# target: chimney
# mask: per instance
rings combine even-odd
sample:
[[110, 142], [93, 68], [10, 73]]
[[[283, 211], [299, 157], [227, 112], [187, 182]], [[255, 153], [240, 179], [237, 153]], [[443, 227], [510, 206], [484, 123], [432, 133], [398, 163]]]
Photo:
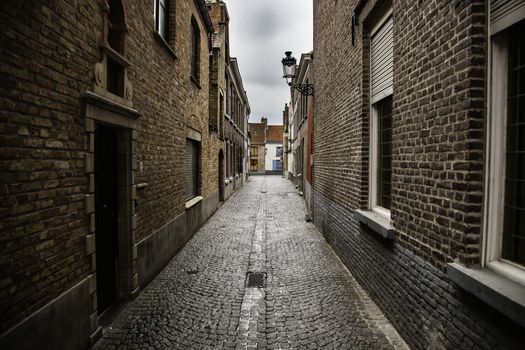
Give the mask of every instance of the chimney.
[[265, 127], [268, 123], [268, 119], [266, 117], [262, 117], [261, 119], [261, 123], [264, 124], [265, 124]]

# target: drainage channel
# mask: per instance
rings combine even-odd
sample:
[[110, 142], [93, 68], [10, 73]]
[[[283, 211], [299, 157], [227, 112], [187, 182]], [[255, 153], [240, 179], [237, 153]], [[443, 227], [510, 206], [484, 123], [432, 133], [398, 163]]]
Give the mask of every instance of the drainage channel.
[[267, 199], [264, 181], [260, 197], [261, 198], [255, 219], [256, 222], [253, 234], [245, 291], [241, 308], [241, 312], [239, 322], [239, 330], [237, 338], [237, 346], [254, 348], [258, 346], [257, 340], [266, 339], [266, 335], [259, 330], [265, 330], [265, 324], [266, 320], [265, 315], [266, 306], [265, 297], [266, 267], [266, 246], [267, 220], [266, 216], [267, 212]]

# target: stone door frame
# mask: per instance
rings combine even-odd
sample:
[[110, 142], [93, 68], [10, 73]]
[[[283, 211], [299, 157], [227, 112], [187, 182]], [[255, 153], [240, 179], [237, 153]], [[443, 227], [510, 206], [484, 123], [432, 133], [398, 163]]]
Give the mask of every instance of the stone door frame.
[[87, 92], [81, 96], [86, 103], [85, 108], [85, 131], [87, 135], [87, 150], [85, 154], [85, 171], [88, 178], [88, 187], [85, 199], [86, 214], [88, 218], [88, 234], [86, 238], [86, 253], [90, 262], [89, 288], [90, 300], [90, 321], [92, 337], [92, 343], [100, 336], [101, 330], [98, 324], [99, 317], [97, 309], [95, 218], [95, 201], [94, 146], [95, 137], [94, 133], [97, 126], [101, 124], [115, 128], [117, 139], [118, 168], [117, 175], [119, 187], [118, 192], [118, 282], [118, 299], [132, 299], [138, 294], [139, 288], [137, 266], [137, 247], [135, 243], [135, 234], [137, 223], [135, 209], [136, 194], [135, 173], [136, 166], [133, 155], [134, 144], [136, 139], [136, 120], [140, 114], [132, 108], [115, 102], [92, 92]]

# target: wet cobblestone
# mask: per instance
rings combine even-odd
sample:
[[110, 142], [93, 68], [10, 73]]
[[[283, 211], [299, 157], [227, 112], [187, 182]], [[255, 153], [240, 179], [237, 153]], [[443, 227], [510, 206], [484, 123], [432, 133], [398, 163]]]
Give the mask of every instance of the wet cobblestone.
[[[253, 176], [243, 188], [230, 198], [156, 278], [141, 293], [106, 331], [94, 349], [215, 349], [219, 348], [242, 349], [407, 349], [406, 345], [380, 311], [341, 263], [312, 223], [305, 222], [305, 205], [292, 184], [278, 176]], [[266, 272], [266, 288], [246, 288], [246, 276], [248, 272]]]

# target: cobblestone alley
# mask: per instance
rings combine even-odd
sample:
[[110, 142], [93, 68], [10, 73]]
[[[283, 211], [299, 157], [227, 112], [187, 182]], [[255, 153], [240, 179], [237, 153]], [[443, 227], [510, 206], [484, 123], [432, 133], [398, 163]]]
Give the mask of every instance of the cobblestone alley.
[[[394, 329], [345, 268], [313, 225], [305, 221], [305, 206], [291, 182], [277, 176], [255, 176], [233, 197], [227, 201], [159, 275], [119, 317], [106, 331], [95, 349], [205, 349], [209, 348], [312, 349], [405, 349], [406, 345]], [[247, 272], [263, 272], [267, 275], [264, 288], [246, 288]]]

